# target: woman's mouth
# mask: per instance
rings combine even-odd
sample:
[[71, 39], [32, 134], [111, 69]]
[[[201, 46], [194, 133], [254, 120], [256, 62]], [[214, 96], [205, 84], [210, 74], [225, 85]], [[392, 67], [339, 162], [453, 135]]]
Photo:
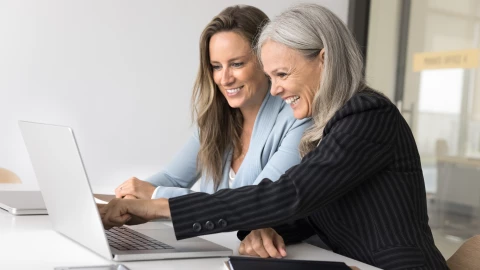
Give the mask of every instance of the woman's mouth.
[[227, 96], [234, 96], [239, 93], [239, 92], [243, 87], [242, 85], [241, 87], [229, 89], [226, 89]]
[[299, 96], [292, 96], [287, 98], [286, 97], [285, 102], [290, 105], [294, 105], [297, 104], [300, 98]]

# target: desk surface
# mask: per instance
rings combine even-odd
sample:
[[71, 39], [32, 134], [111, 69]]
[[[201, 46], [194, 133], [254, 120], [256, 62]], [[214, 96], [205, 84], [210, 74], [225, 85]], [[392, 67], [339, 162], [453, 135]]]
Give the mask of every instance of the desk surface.
[[[64, 266], [105, 265], [112, 263], [57, 233], [53, 230], [48, 216], [14, 216], [0, 209], [0, 269], [47, 269], [51, 270], [55, 267]], [[206, 258], [199, 259], [164, 260], [135, 262], [124, 262], [131, 270], [140, 269], [195, 269], [224, 270], [223, 262], [227, 260], [226, 258]], [[363, 270], [378, 269], [363, 263], [305, 243], [287, 246], [288, 258], [293, 259], [339, 261], [345, 262], [349, 265], [356, 266]], [[236, 233], [231, 232], [201, 237], [232, 249], [235, 255], [239, 255], [237, 251], [240, 242], [236, 237]], [[151, 222], [140, 226], [153, 228], [158, 226], [158, 222]]]

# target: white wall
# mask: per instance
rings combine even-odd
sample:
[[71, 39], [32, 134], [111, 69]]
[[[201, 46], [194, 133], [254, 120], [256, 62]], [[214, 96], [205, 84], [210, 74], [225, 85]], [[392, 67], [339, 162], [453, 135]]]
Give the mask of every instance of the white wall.
[[393, 102], [397, 73], [398, 42], [399, 44], [398, 32], [400, 25], [401, 0], [372, 0], [370, 4], [370, 16], [368, 34], [367, 56], [366, 63], [366, 80], [368, 85], [374, 89], [386, 94]]
[[[192, 133], [189, 107], [191, 90], [198, 66], [198, 39], [203, 28], [213, 16], [229, 5], [242, 3], [257, 6], [272, 17], [296, 2], [291, 0], [235, 1], [231, 0], [184, 1], [103, 1], [95, 0], [73, 1], [49, 0], [40, 1], [0, 0], [0, 168], [7, 168], [20, 176], [25, 186], [36, 190], [36, 180], [16, 120], [26, 120], [71, 126], [75, 131], [80, 150], [92, 184], [98, 186], [114, 186], [131, 176], [146, 177], [162, 168]], [[346, 22], [349, 0], [316, 0], [337, 14]]]

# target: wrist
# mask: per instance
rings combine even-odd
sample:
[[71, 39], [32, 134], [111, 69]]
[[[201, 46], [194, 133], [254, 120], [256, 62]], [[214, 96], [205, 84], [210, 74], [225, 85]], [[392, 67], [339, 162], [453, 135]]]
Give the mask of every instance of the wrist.
[[147, 194], [148, 198], [146, 199], [153, 199], [153, 195], [157, 187], [152, 185], [149, 187], [149, 189]]
[[168, 199], [162, 198], [158, 199], [154, 199], [155, 214], [156, 218], [171, 218], [170, 210], [169, 205]]

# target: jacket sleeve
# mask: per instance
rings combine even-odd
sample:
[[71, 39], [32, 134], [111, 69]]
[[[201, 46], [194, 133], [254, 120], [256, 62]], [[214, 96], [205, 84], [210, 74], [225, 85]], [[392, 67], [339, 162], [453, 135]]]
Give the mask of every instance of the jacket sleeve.
[[[273, 229], [281, 236], [286, 244], [291, 244], [300, 242], [310, 237], [315, 234], [313, 229], [308, 222], [307, 218], [296, 220], [296, 221], [274, 227]], [[241, 231], [243, 230], [237, 232], [237, 236], [239, 240], [243, 241], [243, 239], [252, 231]]]
[[197, 170], [196, 161], [200, 145], [197, 132], [195, 132], [189, 140], [168, 165], [161, 171], [156, 174], [149, 177], [145, 180], [157, 187], [152, 195], [152, 199], [159, 198], [170, 198], [187, 194], [194, 192], [190, 189], [195, 183], [200, 175]]
[[[182, 239], [207, 234], [238, 230], [251, 230], [260, 228], [273, 227], [306, 217], [316, 211], [320, 210], [331, 202], [343, 196], [383, 169], [391, 162], [393, 155], [392, 146], [396, 136], [397, 121], [401, 116], [395, 106], [388, 100], [359, 95], [352, 98], [329, 122], [325, 128], [324, 137], [320, 145], [304, 157], [303, 161], [290, 169], [275, 182], [263, 181], [258, 186], [247, 186], [233, 190], [225, 189], [213, 194], [197, 193], [170, 199], [170, 211], [177, 239]], [[214, 222], [214, 228], [203, 225], [208, 221]]]
[[287, 170], [293, 166], [299, 164], [301, 160], [299, 150], [299, 143], [302, 136], [306, 128], [308, 128], [311, 124], [310, 118], [305, 120], [296, 120], [290, 128], [282, 140], [278, 148], [275, 153], [271, 156], [267, 163], [261, 172], [257, 177], [253, 183], [254, 185], [258, 185], [263, 179], [267, 178], [273, 181], [278, 180], [283, 173]]

